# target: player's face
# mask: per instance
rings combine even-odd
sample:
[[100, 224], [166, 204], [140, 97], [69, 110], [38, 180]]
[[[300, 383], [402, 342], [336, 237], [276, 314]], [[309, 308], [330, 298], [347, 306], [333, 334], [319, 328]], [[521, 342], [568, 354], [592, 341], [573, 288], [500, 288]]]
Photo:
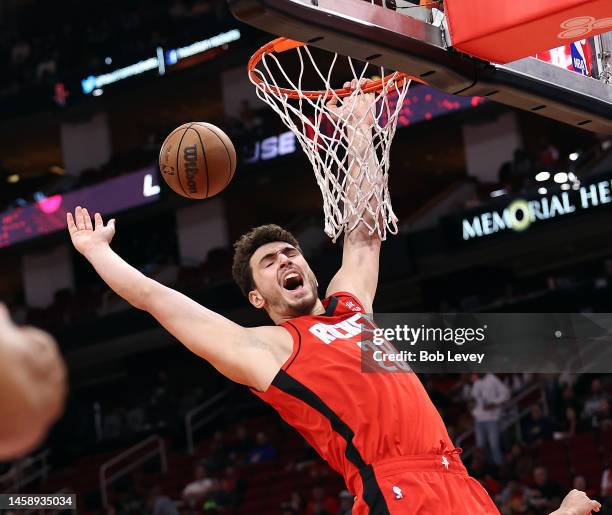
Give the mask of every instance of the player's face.
[[272, 242], [259, 247], [251, 258], [250, 262], [255, 286], [255, 290], [249, 294], [249, 301], [258, 308], [264, 308], [270, 313], [271, 311], [283, 316], [298, 316], [310, 313], [317, 301], [317, 282], [315, 277], [302, 254], [293, 246], [284, 242]]

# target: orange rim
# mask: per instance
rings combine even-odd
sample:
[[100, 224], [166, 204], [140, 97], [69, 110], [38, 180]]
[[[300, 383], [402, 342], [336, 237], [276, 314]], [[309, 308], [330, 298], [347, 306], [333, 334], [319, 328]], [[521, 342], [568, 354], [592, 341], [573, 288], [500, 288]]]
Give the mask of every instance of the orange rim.
[[[280, 37], [264, 45], [255, 52], [250, 59], [248, 65], [249, 77], [252, 82], [262, 89], [269, 91], [273, 91], [278, 94], [292, 99], [307, 98], [314, 100], [318, 99], [322, 97], [330, 98], [336, 95], [341, 98], [348, 96], [354, 91], [350, 88], [341, 88], [333, 90], [321, 91], [299, 91], [292, 89], [272, 87], [264, 83], [255, 71], [256, 67], [265, 55], [276, 53], [280, 53], [306, 45], [303, 43], [283, 37]], [[421, 79], [402, 72], [394, 72], [382, 78], [374, 81], [369, 81], [367, 85], [360, 90], [364, 93], [371, 93], [380, 91], [388, 81], [394, 81], [400, 88], [406, 81], [414, 81], [425, 84], [425, 82]]]

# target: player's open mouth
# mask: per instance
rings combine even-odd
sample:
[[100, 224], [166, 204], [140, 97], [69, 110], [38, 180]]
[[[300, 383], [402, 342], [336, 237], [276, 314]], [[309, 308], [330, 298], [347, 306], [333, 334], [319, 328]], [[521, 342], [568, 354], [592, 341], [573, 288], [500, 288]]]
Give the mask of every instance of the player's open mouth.
[[283, 277], [282, 282], [282, 286], [287, 290], [292, 291], [296, 291], [303, 287], [304, 283], [303, 278], [299, 273], [295, 272], [290, 272]]

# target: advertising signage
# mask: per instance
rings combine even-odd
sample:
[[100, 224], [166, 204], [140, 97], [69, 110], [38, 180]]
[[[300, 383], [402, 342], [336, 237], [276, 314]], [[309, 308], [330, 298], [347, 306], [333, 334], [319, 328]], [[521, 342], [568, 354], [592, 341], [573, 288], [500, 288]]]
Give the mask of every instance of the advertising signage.
[[66, 229], [66, 213], [75, 209], [77, 205], [86, 206], [93, 213], [98, 212], [105, 215], [151, 203], [159, 199], [160, 191], [156, 168], [150, 167], [72, 192], [45, 197], [34, 203], [5, 211], [0, 213], [0, 248]]
[[485, 240], [502, 233], [513, 234], [524, 233], [548, 220], [560, 220], [571, 215], [589, 212], [596, 208], [612, 205], [612, 180], [608, 177], [600, 177], [595, 180], [571, 190], [554, 192], [510, 199], [506, 202], [495, 202], [483, 207], [465, 212], [458, 216], [449, 217], [443, 221], [453, 240], [465, 242]]

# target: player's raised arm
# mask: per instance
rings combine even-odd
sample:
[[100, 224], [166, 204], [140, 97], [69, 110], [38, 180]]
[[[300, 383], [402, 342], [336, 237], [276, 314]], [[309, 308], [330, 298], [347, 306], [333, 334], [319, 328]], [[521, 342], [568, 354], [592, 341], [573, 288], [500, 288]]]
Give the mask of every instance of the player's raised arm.
[[[373, 195], [372, 182], [380, 176], [374, 153], [371, 128], [373, 120], [371, 94], [361, 94], [347, 98], [341, 107], [334, 107], [336, 100], [332, 100], [328, 106], [336, 115], [347, 119], [348, 139], [353, 150], [350, 154], [360, 157], [352, 157], [346, 184], [346, 195], [350, 200], [349, 204], [355, 209], [350, 214], [344, 239], [342, 264], [340, 269], [329, 284], [327, 295], [339, 291], [347, 291], [357, 296], [367, 311], [371, 311], [378, 283], [379, 259], [381, 242], [378, 232], [368, 228], [377, 226], [373, 218], [378, 215], [378, 205], [382, 200]], [[354, 81], [343, 86], [356, 88], [358, 84]], [[364, 167], [368, 167], [368, 173], [364, 173]]]
[[149, 312], [166, 329], [191, 351], [208, 361], [223, 374], [234, 381], [262, 390], [268, 387], [283, 361], [276, 356], [274, 341], [290, 337], [283, 328], [274, 327], [245, 328], [202, 306], [184, 295], [149, 278], [127, 263], [111, 249], [110, 243], [115, 233], [115, 221], [111, 220], [105, 225], [100, 214], [95, 213], [93, 226], [88, 210], [77, 207], [74, 215], [67, 213], [67, 224], [73, 245], [87, 259], [110, 288], [136, 308]]

